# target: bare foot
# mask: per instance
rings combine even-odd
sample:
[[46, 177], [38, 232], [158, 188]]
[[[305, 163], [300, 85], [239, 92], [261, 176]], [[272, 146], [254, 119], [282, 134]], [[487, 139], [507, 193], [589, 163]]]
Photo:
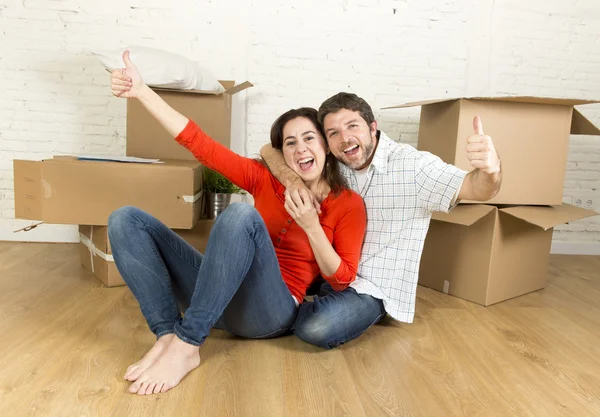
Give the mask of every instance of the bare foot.
[[173, 340], [174, 334], [168, 334], [159, 338], [153, 346], [141, 360], [134, 364], [129, 366], [124, 376], [124, 379], [132, 382], [138, 379], [141, 374], [153, 364]]
[[165, 392], [174, 387], [192, 370], [199, 366], [200, 362], [199, 348], [183, 341], [177, 337], [173, 337], [172, 341], [155, 362], [146, 370], [141, 375], [130, 387], [128, 391], [142, 395], [149, 395], [154, 393]]

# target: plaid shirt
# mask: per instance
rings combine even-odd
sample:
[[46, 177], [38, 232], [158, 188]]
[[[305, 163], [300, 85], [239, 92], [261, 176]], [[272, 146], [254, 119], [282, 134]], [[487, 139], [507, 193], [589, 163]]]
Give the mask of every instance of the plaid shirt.
[[431, 153], [419, 151], [410, 145], [395, 143], [382, 132], [378, 132], [379, 139], [373, 160], [368, 169], [366, 183], [363, 189], [359, 189], [355, 171], [343, 165], [342, 170], [352, 189], [361, 194], [365, 202], [367, 211], [367, 226], [356, 280], [350, 285], [357, 291], [383, 300], [386, 312], [399, 321], [413, 323], [420, 259], [433, 210], [447, 212], [455, 205], [454, 196], [460, 188], [467, 172], [446, 163]]

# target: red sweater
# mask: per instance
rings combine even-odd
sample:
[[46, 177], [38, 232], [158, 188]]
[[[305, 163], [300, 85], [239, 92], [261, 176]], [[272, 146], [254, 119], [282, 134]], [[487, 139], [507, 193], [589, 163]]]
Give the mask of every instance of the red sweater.
[[283, 278], [293, 296], [302, 304], [307, 289], [320, 273], [332, 286], [335, 290], [341, 290], [347, 287], [355, 278], [366, 226], [366, 210], [362, 198], [356, 193], [348, 189], [335, 196], [331, 192], [321, 204], [320, 223], [328, 239], [341, 259], [340, 267], [332, 276], [326, 276], [321, 273], [305, 232], [293, 220], [284, 207], [284, 187], [270, 172], [266, 167], [256, 160], [239, 155], [210, 138], [191, 119], [184, 129], [176, 138], [177, 142], [190, 150], [203, 165], [221, 173], [235, 184], [250, 193], [254, 199], [254, 205], [264, 220], [274, 246]]

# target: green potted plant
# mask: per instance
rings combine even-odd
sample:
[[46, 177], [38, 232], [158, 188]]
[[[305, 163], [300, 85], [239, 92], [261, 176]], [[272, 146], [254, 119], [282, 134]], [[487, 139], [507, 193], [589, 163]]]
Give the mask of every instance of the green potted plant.
[[205, 167], [203, 173], [203, 191], [205, 196], [207, 216], [210, 219], [215, 219], [223, 211], [227, 208], [230, 203], [231, 198], [231, 194], [244, 194], [243, 190], [234, 184], [221, 174], [217, 172]]

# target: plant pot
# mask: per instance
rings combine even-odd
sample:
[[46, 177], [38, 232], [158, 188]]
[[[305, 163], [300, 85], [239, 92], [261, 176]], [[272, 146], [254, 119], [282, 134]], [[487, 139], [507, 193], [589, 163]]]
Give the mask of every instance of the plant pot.
[[231, 194], [225, 193], [213, 193], [209, 192], [206, 193], [207, 215], [208, 219], [216, 219], [218, 215], [226, 209], [230, 203], [231, 198]]

